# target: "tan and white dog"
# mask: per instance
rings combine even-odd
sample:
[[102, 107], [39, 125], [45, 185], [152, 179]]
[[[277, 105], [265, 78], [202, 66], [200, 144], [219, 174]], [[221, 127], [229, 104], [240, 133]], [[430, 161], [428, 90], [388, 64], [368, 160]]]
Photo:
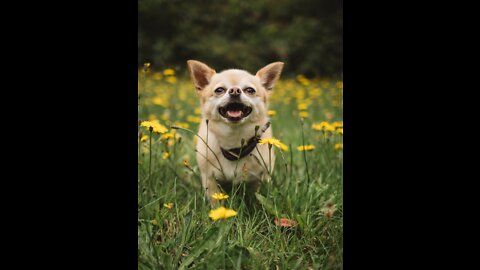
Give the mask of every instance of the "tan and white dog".
[[[202, 138], [197, 141], [197, 161], [201, 173], [202, 185], [207, 195], [213, 204], [211, 195], [220, 191], [217, 184], [246, 182], [255, 184], [269, 178], [269, 171], [273, 166], [275, 159], [272, 149], [270, 158], [268, 146], [257, 144], [259, 139], [273, 137], [268, 116], [268, 101], [275, 83], [282, 71], [284, 64], [280, 62], [272, 63], [262, 68], [254, 75], [243, 70], [229, 69], [219, 73], [202, 62], [191, 60], [187, 61], [191, 77], [201, 101], [202, 119], [198, 134]], [[208, 139], [208, 148], [206, 143]]]

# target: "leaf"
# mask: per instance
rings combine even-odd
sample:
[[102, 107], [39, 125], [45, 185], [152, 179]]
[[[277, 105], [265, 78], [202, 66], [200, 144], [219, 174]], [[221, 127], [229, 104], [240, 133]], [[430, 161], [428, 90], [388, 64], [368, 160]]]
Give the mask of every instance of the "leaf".
[[306, 223], [304, 218], [301, 214], [297, 214], [296, 217], [296, 221], [297, 219], [299, 226], [300, 224], [300, 227], [304, 228], [306, 227]]
[[206, 250], [211, 250], [215, 248], [215, 247], [219, 245], [220, 241], [216, 241], [222, 236], [218, 233], [219, 229], [215, 227], [208, 232], [203, 239], [197, 246], [192, 249], [190, 253], [183, 261], [178, 270], [182, 270], [189, 266], [196, 259]]
[[192, 214], [190, 211], [185, 217], [184, 222], [182, 227], [183, 227], [182, 231], [180, 232], [181, 238], [181, 246], [182, 246], [186, 243], [187, 239], [187, 235], [190, 229], [191, 222], [192, 218]]
[[227, 268], [238, 269], [251, 269], [250, 262], [250, 254], [249, 250], [245, 247], [238, 244], [234, 244], [234, 245], [229, 247], [228, 251], [227, 251], [231, 258], [237, 258], [231, 261], [232, 265], [228, 265], [230, 266]]
[[250, 254], [249, 250], [245, 247], [241, 245], [236, 243], [237, 244], [234, 244], [228, 248], [228, 252], [232, 254], [237, 256], [241, 254], [242, 256], [246, 258], [250, 256]]
[[250, 255], [250, 256], [254, 257], [258, 257], [259, 256], [259, 252], [254, 249], [255, 248], [250, 247], [246, 247], [246, 248], [248, 251]]
[[266, 198], [262, 195], [258, 193], [255, 193], [255, 195], [257, 199], [268, 213], [275, 216], [278, 216], [278, 214], [271, 202]]
[[293, 227], [297, 225], [297, 222], [294, 220], [289, 219], [285, 218], [281, 218], [279, 219], [274, 219], [274, 222], [276, 226], [285, 227]]

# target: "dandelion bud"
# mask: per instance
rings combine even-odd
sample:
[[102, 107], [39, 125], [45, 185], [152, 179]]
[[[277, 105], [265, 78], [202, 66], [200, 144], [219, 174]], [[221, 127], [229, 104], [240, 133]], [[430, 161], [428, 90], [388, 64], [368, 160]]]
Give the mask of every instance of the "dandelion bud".
[[259, 130], [260, 126], [256, 125], [255, 128], [255, 133]]
[[206, 121], [207, 127], [209, 123], [209, 119], [204, 120]]

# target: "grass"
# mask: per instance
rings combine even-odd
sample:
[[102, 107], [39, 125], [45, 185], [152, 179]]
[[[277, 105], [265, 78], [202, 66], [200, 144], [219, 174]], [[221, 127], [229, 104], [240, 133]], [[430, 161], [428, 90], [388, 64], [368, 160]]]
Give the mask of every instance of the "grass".
[[[282, 79], [274, 89], [270, 109], [276, 112], [271, 118], [274, 137], [290, 147], [281, 154], [279, 149], [273, 146], [277, 158], [272, 175], [272, 181], [263, 183], [258, 194], [253, 194], [243, 185], [233, 186], [228, 199], [217, 203], [238, 212], [236, 216], [223, 220], [212, 221], [208, 215], [211, 207], [203, 192], [195, 159], [195, 136], [189, 133], [169, 128], [173, 123], [196, 131], [200, 116], [198, 112], [199, 104], [193, 85], [187, 77], [177, 77], [156, 72], [139, 70], [139, 120], [157, 120], [168, 128], [173, 138], [162, 138], [162, 134], [151, 133], [144, 127], [139, 127], [138, 188], [138, 269], [343, 269], [343, 237], [343, 192], [343, 161], [341, 149], [335, 149], [335, 144], [342, 143], [342, 135], [337, 132], [312, 129], [312, 124], [324, 121], [331, 123], [342, 120], [342, 83], [328, 80], [308, 80], [301, 76], [294, 79]], [[301, 111], [308, 113], [303, 125], [305, 145], [310, 144], [315, 146], [314, 150], [305, 152], [296, 150], [302, 143], [302, 126], [299, 115]], [[275, 224], [274, 218], [286, 218], [297, 223], [292, 227], [280, 227]], [[172, 208], [165, 207], [166, 203], [174, 203]]]

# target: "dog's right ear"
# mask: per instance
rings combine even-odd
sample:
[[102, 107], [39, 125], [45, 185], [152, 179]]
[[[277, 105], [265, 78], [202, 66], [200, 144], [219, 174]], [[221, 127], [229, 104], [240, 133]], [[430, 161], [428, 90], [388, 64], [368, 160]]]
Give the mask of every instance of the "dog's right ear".
[[201, 62], [194, 60], [188, 60], [187, 62], [192, 80], [198, 92], [202, 91], [210, 82], [211, 77], [216, 73], [216, 71], [205, 64]]

